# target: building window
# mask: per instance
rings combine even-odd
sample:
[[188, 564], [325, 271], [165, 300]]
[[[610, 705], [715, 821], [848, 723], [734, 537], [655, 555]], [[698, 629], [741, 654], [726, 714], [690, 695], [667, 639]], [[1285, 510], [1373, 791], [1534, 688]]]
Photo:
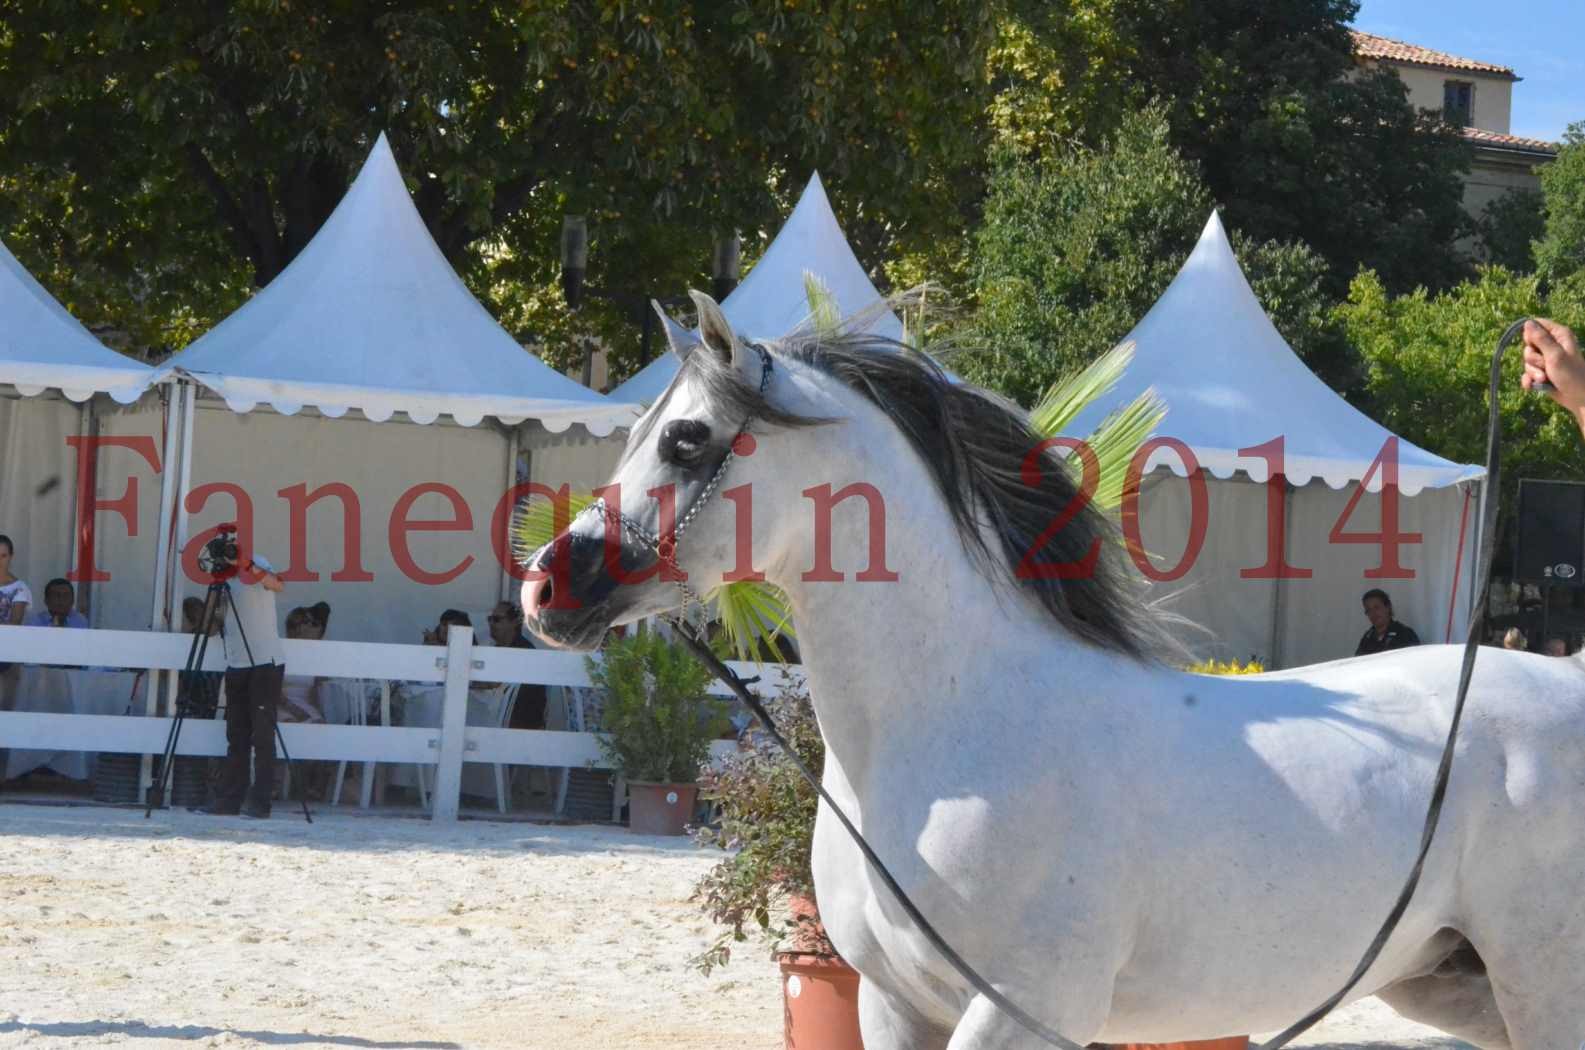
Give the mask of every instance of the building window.
[[1444, 82], [1444, 94], [1443, 117], [1448, 123], [1458, 127], [1473, 127], [1473, 83], [1450, 80]]

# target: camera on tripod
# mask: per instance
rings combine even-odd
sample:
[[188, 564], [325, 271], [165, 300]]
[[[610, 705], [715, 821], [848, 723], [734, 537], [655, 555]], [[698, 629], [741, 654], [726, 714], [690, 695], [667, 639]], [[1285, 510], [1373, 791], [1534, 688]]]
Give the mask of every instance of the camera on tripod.
[[235, 523], [225, 523], [217, 526], [217, 534], [201, 548], [197, 559], [200, 570], [217, 582], [228, 579], [237, 574], [240, 549], [237, 539], [238, 527]]

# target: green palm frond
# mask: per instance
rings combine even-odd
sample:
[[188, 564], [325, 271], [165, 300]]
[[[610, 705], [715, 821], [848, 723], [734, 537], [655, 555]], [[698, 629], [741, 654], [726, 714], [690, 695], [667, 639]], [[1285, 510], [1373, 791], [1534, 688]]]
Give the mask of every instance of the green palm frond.
[[[1109, 414], [1086, 440], [1096, 458], [1101, 478], [1091, 500], [1097, 508], [1109, 512], [1120, 504], [1130, 461], [1167, 415], [1167, 406], [1152, 388], [1146, 390], [1125, 406]], [[1079, 373], [1054, 383], [1030, 415], [1031, 423], [1040, 434], [1053, 437], [1069, 426], [1089, 405], [1112, 389], [1124, 374], [1133, 357], [1133, 343], [1123, 343], [1104, 354]], [[1064, 460], [1075, 478], [1082, 478], [1083, 462], [1076, 453]]]
[[815, 334], [821, 336], [833, 335], [841, 329], [842, 323], [841, 309], [834, 295], [820, 277], [807, 269], [803, 274], [804, 287], [810, 310], [808, 325]]
[[764, 656], [777, 658], [774, 642], [783, 635], [796, 640], [787, 595], [779, 588], [764, 581], [735, 581], [714, 589], [706, 598], [712, 603], [724, 637], [739, 660], [757, 660]]
[[[1092, 503], [1099, 509], [1106, 511], [1114, 510], [1121, 502], [1129, 464], [1138, 450], [1149, 438], [1167, 414], [1167, 407], [1153, 389], [1148, 389], [1127, 405], [1109, 414], [1087, 441], [1096, 456], [1100, 470], [1100, 481], [1092, 497]], [[1082, 473], [1082, 463], [1073, 455], [1067, 461], [1071, 469]]]
[[536, 495], [523, 502], [514, 515], [511, 534], [515, 556], [521, 561], [548, 543], [567, 527], [573, 519], [595, 500], [592, 493], [569, 493], [564, 510], [557, 506], [559, 502]]
[[1051, 386], [1030, 414], [1031, 423], [1038, 432], [1050, 436], [1060, 433], [1089, 405], [1112, 389], [1126, 371], [1134, 356], [1134, 343], [1129, 342], [1116, 345], [1078, 373], [1059, 380]]

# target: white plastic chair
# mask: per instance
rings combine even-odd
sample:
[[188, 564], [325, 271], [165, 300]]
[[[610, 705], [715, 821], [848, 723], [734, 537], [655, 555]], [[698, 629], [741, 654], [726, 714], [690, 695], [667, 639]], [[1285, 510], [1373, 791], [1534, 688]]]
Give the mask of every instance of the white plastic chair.
[[[558, 687], [568, 730], [581, 733], [584, 729], [583, 706], [581, 702], [582, 691], [573, 687]], [[570, 780], [571, 767], [562, 767], [559, 776], [554, 813], [559, 817], [564, 815]]]
[[[368, 680], [356, 679], [351, 682], [352, 701], [347, 724], [355, 726], [365, 726], [367, 721]], [[361, 806], [368, 809], [374, 763], [365, 762], [363, 768], [360, 782]], [[338, 762], [331, 802], [332, 807], [339, 805], [347, 763], [346, 759]]]
[[[497, 728], [509, 728], [515, 706], [521, 686], [513, 684], [501, 686], [502, 694], [497, 721]], [[506, 767], [501, 764], [493, 764], [496, 799], [499, 813], [506, 814], [509, 808], [509, 778], [506, 772]]]

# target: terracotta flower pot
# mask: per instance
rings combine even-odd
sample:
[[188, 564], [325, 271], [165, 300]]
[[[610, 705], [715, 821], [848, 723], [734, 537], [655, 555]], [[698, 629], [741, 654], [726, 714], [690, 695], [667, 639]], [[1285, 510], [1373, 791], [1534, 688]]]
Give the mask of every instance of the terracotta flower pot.
[[697, 784], [635, 782], [631, 780], [628, 784], [630, 801], [630, 830], [636, 833], [653, 835], [678, 836], [685, 834], [687, 824], [693, 815], [697, 794]]
[[859, 973], [837, 956], [779, 952], [777, 958], [781, 969], [784, 1000], [784, 1034], [786, 1050], [863, 1050], [858, 1014]]

